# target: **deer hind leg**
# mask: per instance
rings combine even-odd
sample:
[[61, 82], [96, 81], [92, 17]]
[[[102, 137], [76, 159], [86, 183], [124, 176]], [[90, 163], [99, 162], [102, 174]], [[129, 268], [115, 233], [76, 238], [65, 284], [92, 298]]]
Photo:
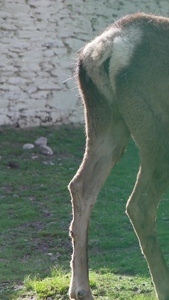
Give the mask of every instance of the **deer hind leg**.
[[[83, 161], [79, 169], [69, 185], [69, 189], [72, 197], [73, 215], [73, 219], [70, 228], [70, 234], [72, 238], [73, 245], [72, 266], [72, 278], [70, 288], [70, 298], [78, 300], [80, 299], [87, 300], [93, 299], [89, 285], [88, 266], [88, 249], [87, 251], [89, 219], [97, 197], [100, 190], [103, 184], [110, 172], [113, 166], [120, 158], [124, 152], [129, 138], [129, 132], [124, 122], [119, 115], [110, 105], [105, 97], [99, 93], [94, 83], [88, 78], [88, 83], [86, 86], [81, 77], [81, 82], [80, 82], [86, 108], [86, 133], [87, 137], [86, 142], [86, 149]], [[83, 79], [85, 80], [86, 76], [83, 69]]]
[[[147, 261], [149, 268], [156, 290], [157, 295], [159, 300], [169, 300], [169, 272], [166, 264], [163, 257], [158, 240], [156, 228], [156, 214], [159, 202], [166, 187], [168, 182], [169, 174], [165, 167], [157, 166], [153, 171], [147, 170], [149, 166], [142, 161], [136, 184], [132, 194], [127, 204], [127, 213], [132, 223], [139, 240], [142, 251]], [[161, 171], [163, 172], [163, 176], [161, 176]]]
[[[156, 226], [156, 214], [159, 203], [169, 183], [169, 151], [168, 126], [167, 119], [164, 119], [163, 116], [155, 117], [153, 104], [150, 103], [149, 98], [147, 101], [143, 101], [144, 97], [139, 94], [134, 95], [129, 90], [125, 90], [123, 96], [127, 95], [124, 101], [119, 101], [120, 110], [140, 151], [140, 168], [134, 189], [127, 203], [127, 213], [132, 223], [140, 243], [142, 251], [147, 261], [149, 268], [155, 287], [158, 299], [161, 300], [169, 300], [169, 272], [159, 245]], [[154, 94], [154, 103], [157, 101]], [[123, 92], [122, 87], [120, 92]], [[144, 92], [145, 87], [144, 85], [143, 90]]]
[[70, 290], [70, 295], [71, 299], [84, 299], [88, 300], [93, 299], [90, 291], [88, 273], [88, 255], [87, 251], [88, 233], [89, 219], [98, 194], [105, 180], [109, 174], [113, 166], [119, 159], [123, 153], [128, 139], [128, 134], [125, 127], [121, 126], [117, 129], [118, 135], [118, 140], [121, 135], [121, 141], [117, 141], [117, 136], [114, 136], [114, 146], [113, 143], [113, 133], [108, 132], [103, 136], [99, 136], [90, 149], [87, 149], [84, 159], [80, 168], [70, 184], [69, 187], [72, 197], [73, 213], [73, 220], [70, 229], [70, 233], [72, 238], [73, 244], [72, 269], [72, 278]]

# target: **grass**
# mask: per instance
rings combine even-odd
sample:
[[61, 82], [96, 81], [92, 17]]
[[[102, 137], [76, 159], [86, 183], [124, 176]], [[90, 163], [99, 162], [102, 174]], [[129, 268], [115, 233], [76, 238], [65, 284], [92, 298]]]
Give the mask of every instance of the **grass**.
[[[76, 171], [82, 159], [85, 142], [84, 128], [59, 127], [43, 127], [23, 130], [4, 126], [0, 135], [0, 162], [1, 166], [0, 183], [0, 299], [5, 300], [37, 299], [58, 300], [68, 300], [68, 289], [70, 281], [70, 272], [71, 242], [68, 235], [68, 229], [72, 216], [70, 198], [67, 188], [68, 183]], [[156, 299], [146, 263], [140, 251], [137, 239], [130, 223], [125, 213], [125, 207], [127, 199], [131, 192], [135, 181], [139, 163], [138, 152], [133, 142], [130, 140], [127, 151], [108, 179], [101, 191], [97, 202], [92, 214], [89, 237], [89, 251], [90, 281], [94, 296], [98, 300], [118, 299], [122, 300], [132, 299], [136, 300], [147, 299]], [[161, 203], [158, 214], [158, 229], [161, 245], [167, 261], [169, 263], [169, 247], [166, 242], [168, 235], [167, 226], [169, 221], [168, 210], [169, 212], [168, 192], [166, 192]], [[23, 150], [23, 144], [32, 143], [41, 136], [48, 137], [48, 144], [54, 151], [54, 156], [45, 156], [39, 152], [38, 147], [31, 150]], [[19, 163], [19, 169], [9, 167], [9, 162]]]

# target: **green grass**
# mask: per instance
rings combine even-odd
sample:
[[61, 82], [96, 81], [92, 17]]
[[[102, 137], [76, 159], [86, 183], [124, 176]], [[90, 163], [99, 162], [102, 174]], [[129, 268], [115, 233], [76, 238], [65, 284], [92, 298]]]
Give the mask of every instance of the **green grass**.
[[[22, 130], [3, 126], [3, 133], [0, 133], [0, 163], [1, 167], [0, 180], [0, 300], [47, 299], [68, 300], [68, 289], [70, 281], [70, 260], [72, 251], [71, 242], [67, 232], [72, 216], [70, 198], [67, 188], [68, 183], [77, 170], [83, 156], [85, 141], [84, 128], [74, 128], [69, 126], [57, 128], [51, 127], [44, 127]], [[90, 281], [95, 299], [100, 300], [116, 299], [123, 300], [132, 299], [136, 300], [147, 299], [156, 299], [146, 263], [139, 247], [137, 239], [130, 223], [125, 213], [125, 205], [134, 185], [139, 164], [138, 152], [133, 142], [130, 140], [127, 151], [119, 163], [113, 170], [101, 191], [91, 217], [89, 239], [89, 253]], [[161, 203], [158, 214], [158, 229], [161, 245], [167, 261], [169, 264], [169, 246], [166, 242], [168, 235], [167, 226], [169, 222], [168, 212], [169, 208], [169, 192], [166, 192]], [[48, 145], [52, 147], [54, 155], [49, 157], [41, 154], [37, 148], [30, 150], [22, 150], [23, 143], [31, 143], [41, 136], [48, 137]], [[19, 169], [8, 168], [8, 162], [16, 162], [20, 165]]]

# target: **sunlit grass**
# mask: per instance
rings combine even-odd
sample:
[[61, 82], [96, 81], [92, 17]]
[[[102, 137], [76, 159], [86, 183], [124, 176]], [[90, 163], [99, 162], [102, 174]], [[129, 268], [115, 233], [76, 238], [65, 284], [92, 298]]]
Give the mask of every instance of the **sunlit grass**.
[[[153, 288], [151, 281], [144, 277], [136, 276], [122, 276], [113, 274], [110, 270], [101, 270], [97, 272], [91, 271], [90, 274], [90, 282], [91, 288], [96, 299], [100, 300], [103, 299], [130, 299], [139, 300], [143, 299], [148, 300], [148, 299], [153, 300], [155, 299]], [[52, 271], [51, 276], [46, 278], [42, 280], [37, 277], [32, 278], [28, 277], [25, 281], [25, 287], [28, 292], [31, 290], [36, 297], [36, 299], [46, 299], [49, 297], [54, 297], [51, 299], [68, 299], [68, 291], [70, 280], [70, 273], [68, 274], [61, 269]]]
[[70, 282], [70, 275], [66, 274], [63, 270], [59, 269], [60, 270], [53, 269], [51, 273], [51, 277], [46, 277], [45, 279], [41, 279], [37, 277], [31, 278], [29, 276], [24, 280], [25, 287], [28, 291], [32, 290], [39, 299], [45, 299], [48, 297], [54, 296], [57, 300], [56, 296], [60, 297], [66, 294], [68, 290]]

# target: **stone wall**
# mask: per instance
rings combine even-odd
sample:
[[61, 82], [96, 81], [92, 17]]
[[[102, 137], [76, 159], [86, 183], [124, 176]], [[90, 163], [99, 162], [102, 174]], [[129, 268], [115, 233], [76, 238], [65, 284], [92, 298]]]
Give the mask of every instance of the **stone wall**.
[[102, 0], [29, 0], [26, 4], [24, 0], [0, 0], [0, 124], [12, 124], [20, 127], [56, 124], [78, 123], [83, 121], [83, 114], [76, 83], [74, 76], [75, 62], [80, 48], [108, 25], [120, 17], [126, 14], [141, 11], [165, 16], [169, 15], [169, 1], [149, 0]]

